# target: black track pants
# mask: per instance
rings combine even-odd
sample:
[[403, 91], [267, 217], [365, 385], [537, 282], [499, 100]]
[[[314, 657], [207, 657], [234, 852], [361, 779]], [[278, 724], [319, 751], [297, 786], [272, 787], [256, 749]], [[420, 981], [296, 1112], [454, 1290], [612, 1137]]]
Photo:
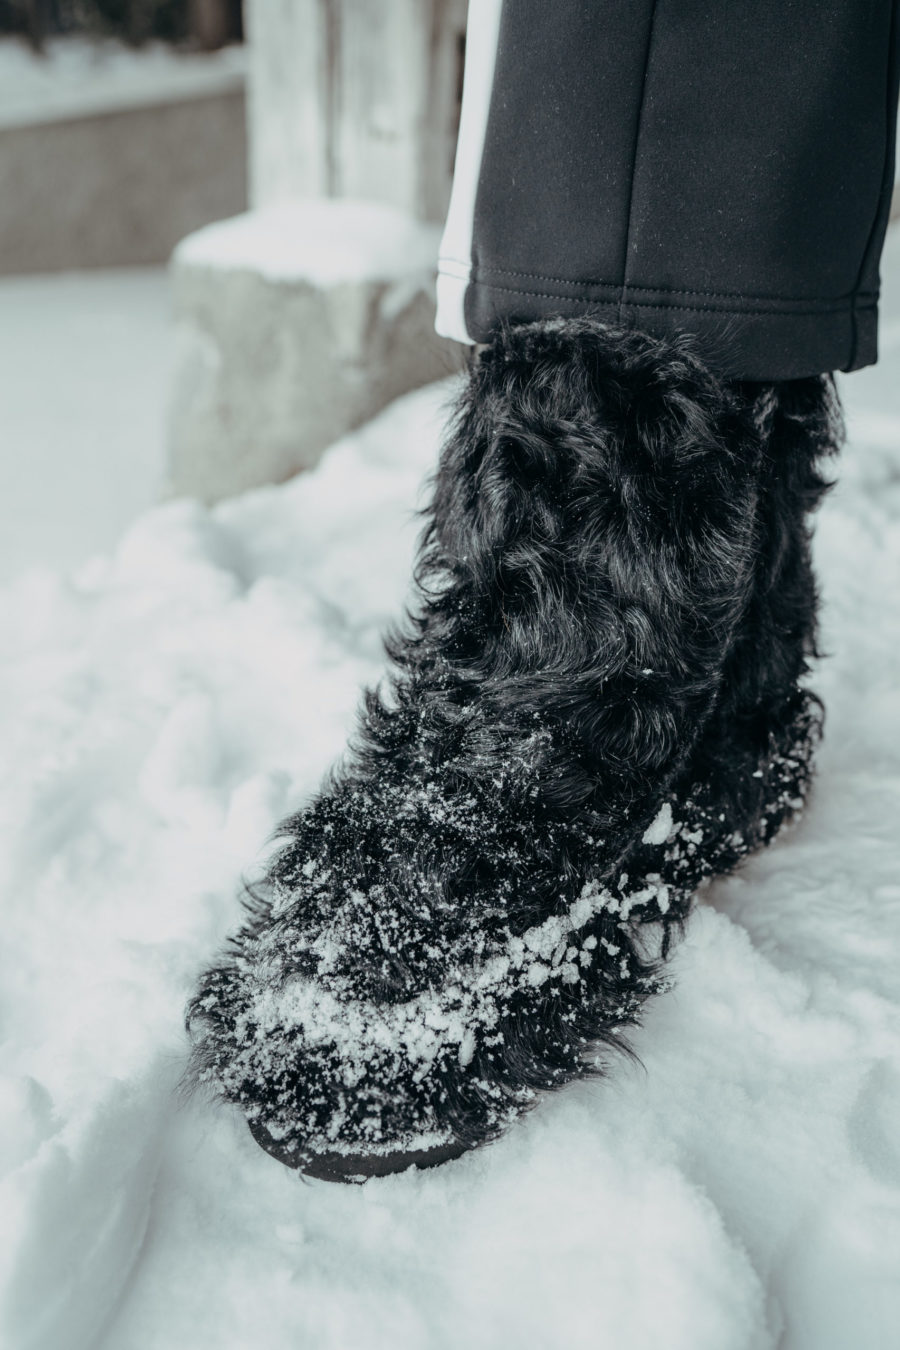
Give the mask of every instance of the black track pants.
[[485, 341], [499, 322], [591, 313], [605, 321], [662, 335], [690, 331], [708, 362], [731, 377], [767, 380], [858, 368], [877, 360], [878, 265], [890, 208], [898, 91], [898, 0], [470, 0], [463, 109], [452, 198], [441, 253], [437, 330], [463, 341]]

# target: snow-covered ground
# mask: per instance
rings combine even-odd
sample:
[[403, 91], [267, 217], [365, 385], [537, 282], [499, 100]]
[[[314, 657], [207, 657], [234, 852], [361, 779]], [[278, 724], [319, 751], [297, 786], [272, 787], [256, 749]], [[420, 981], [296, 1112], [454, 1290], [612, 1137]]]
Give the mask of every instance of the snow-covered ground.
[[[656, 1001], [634, 1043], [643, 1065], [618, 1062], [610, 1079], [555, 1095], [496, 1146], [439, 1169], [343, 1188], [302, 1181], [258, 1150], [237, 1115], [175, 1095], [185, 1056], [180, 1012], [196, 973], [238, 919], [237, 886], [279, 816], [309, 793], [342, 744], [360, 685], [379, 671], [378, 628], [402, 603], [420, 478], [433, 461], [447, 385], [408, 396], [328, 454], [317, 473], [212, 509], [175, 501], [139, 516], [111, 552], [70, 569], [21, 572], [0, 593], [0, 679], [2, 936], [0, 966], [0, 1345], [11, 1350], [453, 1350], [579, 1350], [890, 1350], [900, 1324], [900, 703], [900, 234], [890, 239], [882, 365], [845, 381], [853, 431], [839, 486], [822, 511], [816, 545], [825, 601], [825, 660], [815, 678], [830, 707], [818, 792], [799, 831], [705, 898], [674, 961], [678, 987]], [[60, 555], [54, 534], [96, 503], [77, 466], [128, 464], [160, 415], [144, 377], [122, 367], [112, 397], [131, 412], [105, 419], [110, 329], [73, 329], [45, 393], [64, 404], [95, 361], [97, 413], [80, 390], [77, 414], [32, 422], [19, 402], [0, 404], [3, 456], [42, 454], [45, 507], [0, 494], [2, 532], [37, 530], [52, 564], [77, 559], [85, 538]], [[101, 547], [125, 500], [112, 492], [113, 513], [94, 526]], [[148, 445], [137, 454], [137, 477], [159, 470]], [[26, 323], [14, 304], [0, 311], [0, 324]]]
[[99, 272], [0, 278], [0, 583], [33, 566], [74, 567], [99, 550], [112, 548], [125, 527], [140, 512], [158, 500], [162, 492], [165, 401], [169, 375], [171, 336], [166, 269], [150, 267]]

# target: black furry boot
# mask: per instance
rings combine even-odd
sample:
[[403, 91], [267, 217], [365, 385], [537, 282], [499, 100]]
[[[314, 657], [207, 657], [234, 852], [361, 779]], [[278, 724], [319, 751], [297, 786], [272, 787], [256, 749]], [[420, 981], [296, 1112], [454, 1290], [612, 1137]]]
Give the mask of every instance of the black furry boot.
[[282, 827], [286, 840], [226, 961], [206, 974], [188, 1012], [196, 1037], [193, 1072], [243, 1108], [257, 1141], [281, 1160], [316, 1177], [352, 1179], [445, 1160], [494, 1137], [542, 1091], [597, 1070], [597, 1045], [614, 1044], [659, 982], [658, 960], [698, 881], [733, 864], [797, 808], [805, 789], [817, 718], [795, 685], [815, 637], [805, 513], [821, 492], [814, 461], [835, 439], [823, 380], [763, 388], [720, 383], [681, 345], [577, 320], [525, 326], [502, 334], [476, 362], [443, 454], [418, 567], [419, 601], [407, 633], [388, 644], [397, 670], [386, 694], [368, 694], [358, 744], [315, 801]]
[[749, 853], [772, 842], [782, 827], [799, 818], [811, 781], [815, 750], [821, 737], [823, 712], [819, 699], [801, 684], [817, 651], [817, 589], [812, 565], [810, 520], [831, 485], [821, 475], [822, 464], [840, 449], [844, 427], [832, 378], [820, 377], [759, 386], [744, 386], [745, 395], [752, 400], [762, 443], [755, 576], [749, 603], [727, 660], [717, 703], [670, 795], [671, 826], [662, 854], [642, 841], [628, 858], [627, 885], [649, 870], [666, 880], [672, 902], [662, 920], [666, 930], [662, 950], [668, 948], [669, 928], [682, 923], [696, 887], [706, 879], [731, 872]]

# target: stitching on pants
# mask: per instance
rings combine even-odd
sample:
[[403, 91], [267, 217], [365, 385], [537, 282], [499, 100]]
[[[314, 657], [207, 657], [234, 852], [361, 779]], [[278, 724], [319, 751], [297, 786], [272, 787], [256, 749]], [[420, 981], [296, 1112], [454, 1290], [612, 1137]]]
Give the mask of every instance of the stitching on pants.
[[[639, 308], [693, 312], [704, 312], [748, 318], [757, 315], [791, 318], [795, 317], [850, 312], [852, 297], [839, 302], [829, 302], [827, 307], [785, 310], [769, 309], [731, 309], [709, 305], [672, 305], [660, 302], [625, 301], [628, 306]], [[476, 280], [470, 284], [474, 287], [532, 298], [548, 298], [563, 304], [580, 305], [594, 305], [607, 308], [617, 308], [617, 302], [613, 299], [607, 301], [600, 299], [594, 301], [589, 297], [566, 296], [550, 291], [523, 290]], [[873, 300], [857, 308], [862, 309], [874, 309], [876, 304]]]
[[[796, 297], [777, 295], [762, 296], [740, 292], [722, 292], [663, 286], [652, 286], [628, 282], [626, 288], [630, 292], [691, 296], [716, 299], [750, 300], [764, 302], [771, 301], [788, 304], [798, 303]], [[478, 271], [486, 276], [501, 276], [514, 277], [573, 287], [607, 288], [618, 295], [622, 288], [621, 284], [596, 280], [576, 280], [529, 272], [483, 265]], [[850, 304], [854, 291], [842, 295], [822, 299], [821, 304]], [[856, 298], [877, 300], [877, 296], [872, 292], [859, 292]], [[491, 285], [480, 276], [476, 279], [480, 284]], [[497, 284], [497, 289], [517, 290]]]

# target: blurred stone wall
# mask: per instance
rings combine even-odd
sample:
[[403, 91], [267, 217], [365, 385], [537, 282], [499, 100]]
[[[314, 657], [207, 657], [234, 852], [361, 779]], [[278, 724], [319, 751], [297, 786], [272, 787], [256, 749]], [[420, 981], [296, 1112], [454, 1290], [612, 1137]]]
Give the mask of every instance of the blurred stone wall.
[[208, 91], [75, 114], [17, 119], [0, 125], [0, 273], [40, 272], [63, 269], [159, 263], [167, 261], [177, 241], [203, 224], [243, 210], [247, 199], [245, 100], [242, 77], [236, 77]]

